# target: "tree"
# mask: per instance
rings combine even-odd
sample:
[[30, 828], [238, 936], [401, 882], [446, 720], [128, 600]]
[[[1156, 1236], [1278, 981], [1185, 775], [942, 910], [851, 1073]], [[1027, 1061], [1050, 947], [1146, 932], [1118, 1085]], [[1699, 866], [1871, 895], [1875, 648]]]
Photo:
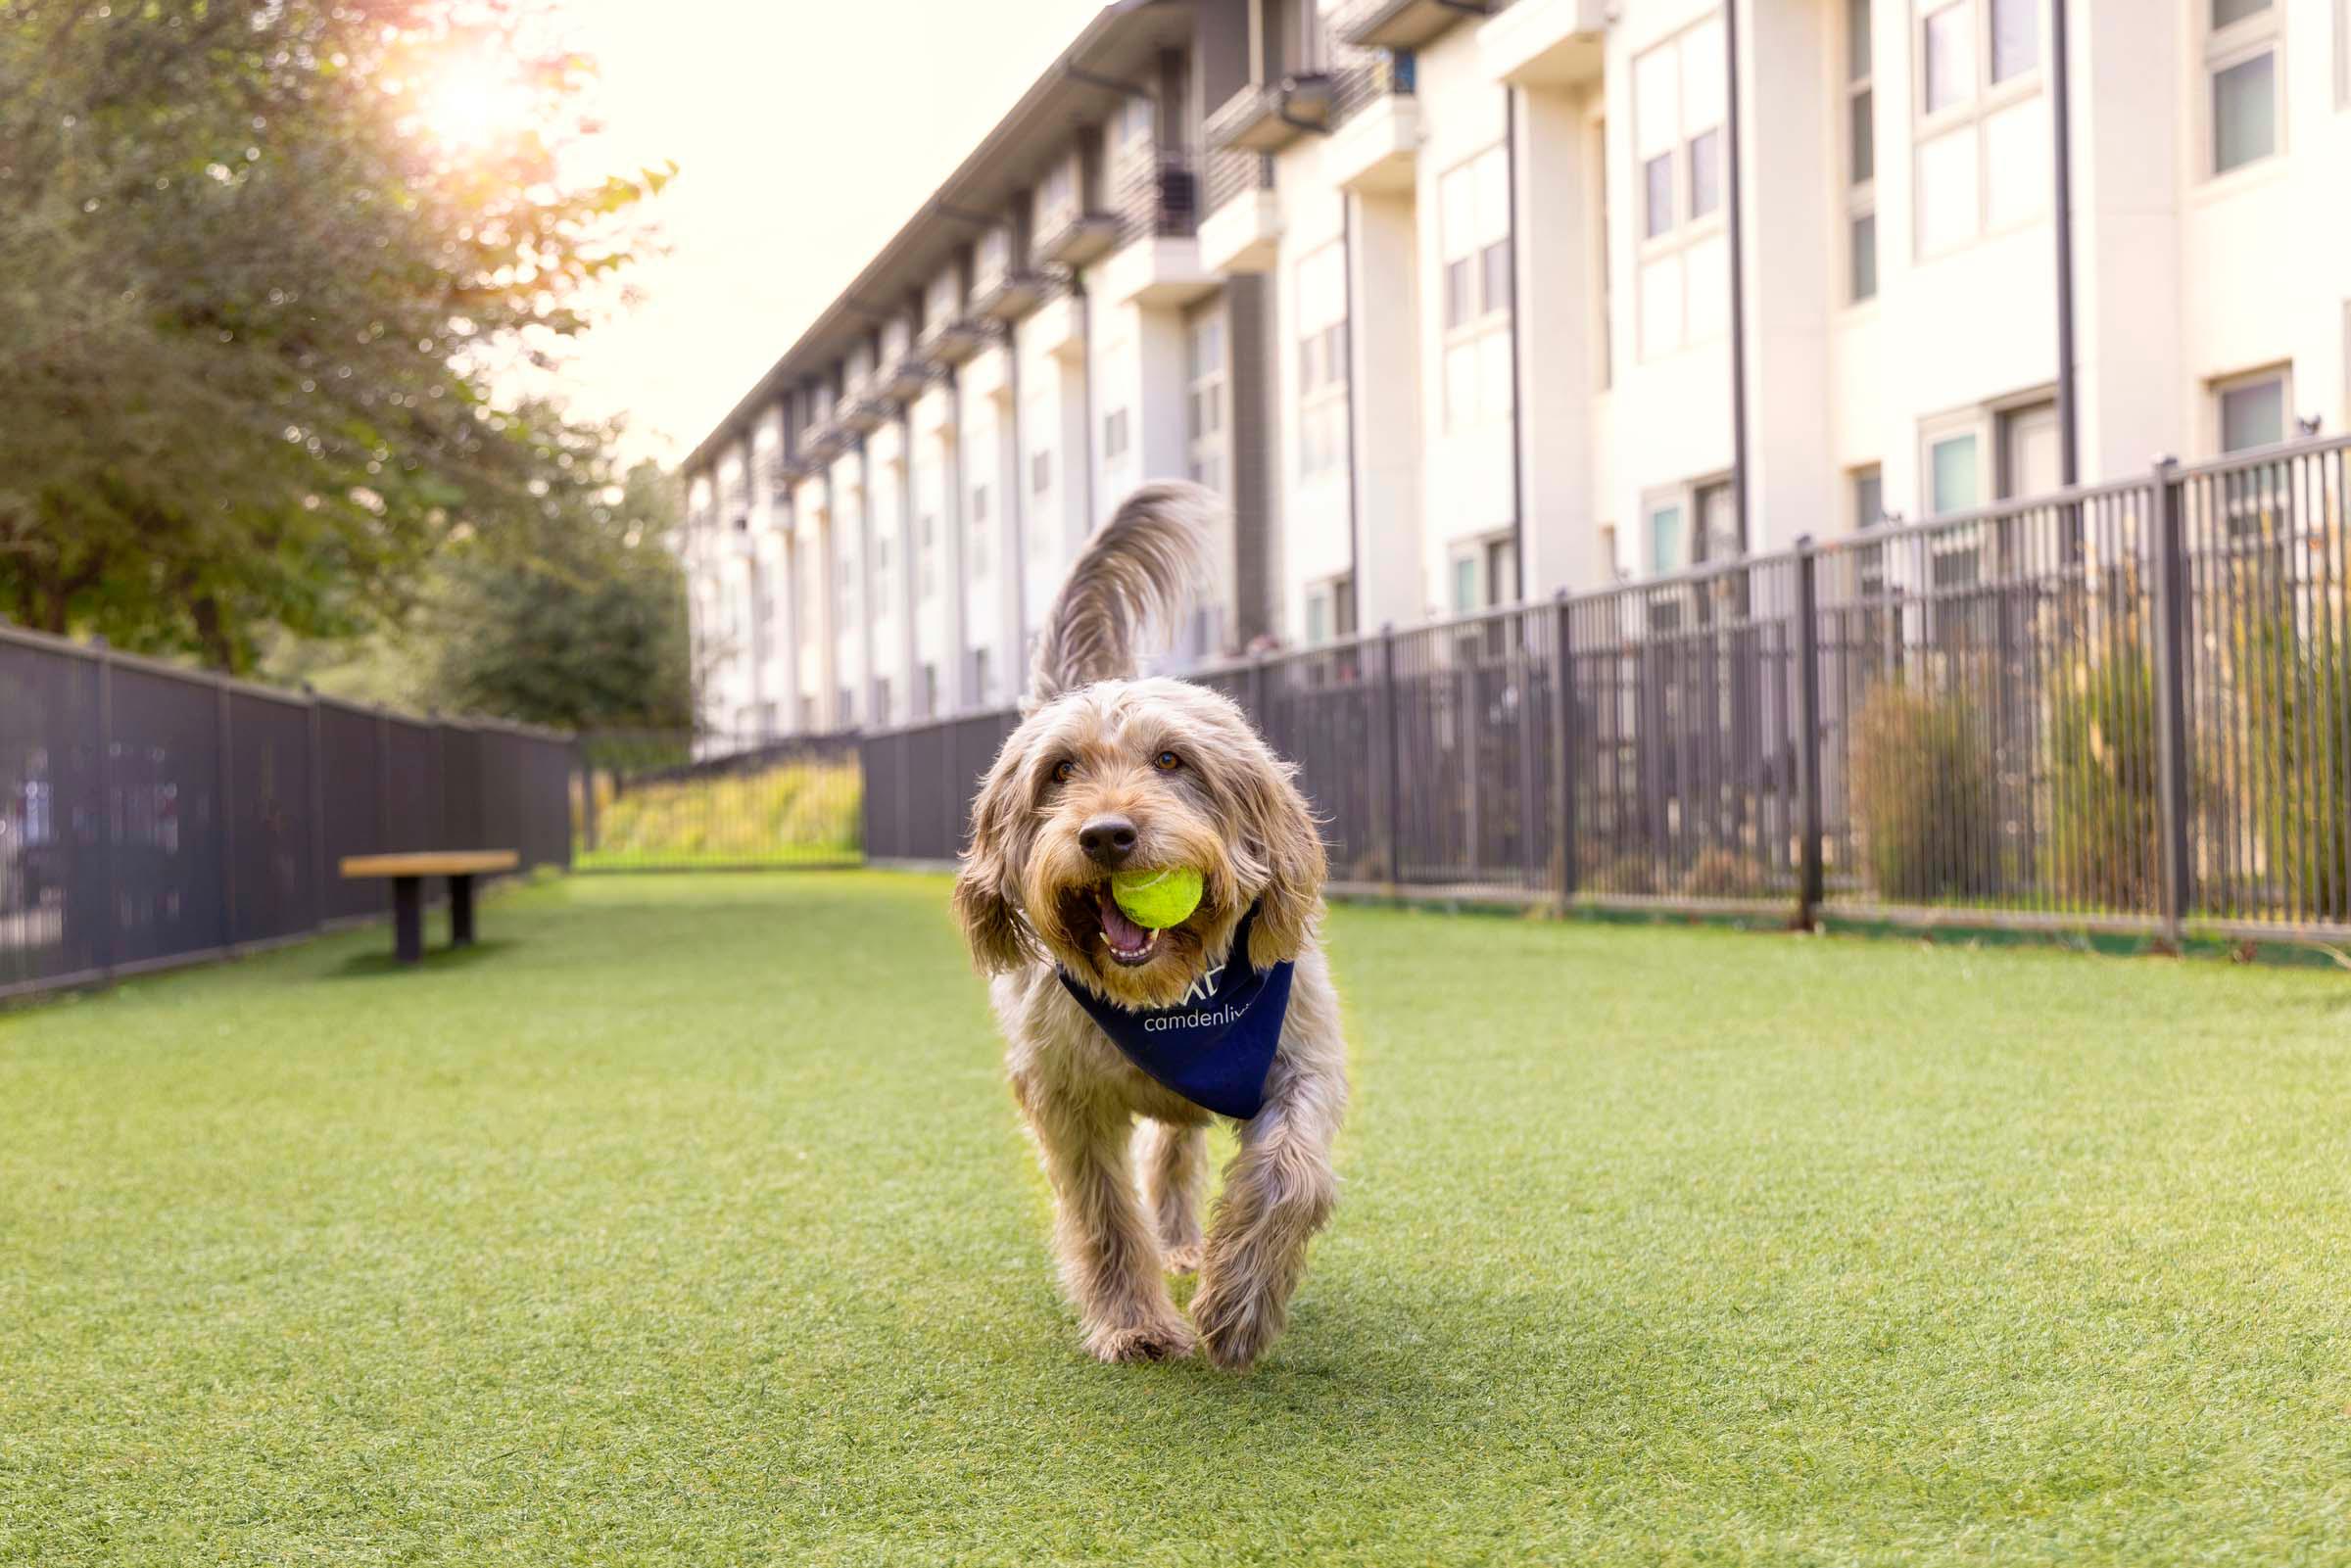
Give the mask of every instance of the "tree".
[[682, 729], [691, 726], [692, 698], [684, 578], [670, 546], [683, 509], [678, 481], [651, 462], [641, 462], [615, 484], [604, 474], [598, 447], [550, 487], [529, 537], [471, 538], [450, 555], [445, 581], [419, 619], [431, 647], [429, 689], [444, 707], [568, 729]]
[[[0, 0], [0, 614], [51, 632], [97, 631], [120, 645], [246, 670], [268, 636], [353, 637], [412, 603], [426, 563], [462, 529], [480, 535], [535, 505], [547, 436], [543, 415], [501, 412], [490, 390], [503, 354], [545, 356], [585, 325], [581, 303], [641, 242], [632, 210], [666, 174], [568, 181], [557, 158], [586, 63], [535, 45], [531, 16], [505, 0]], [[415, 90], [439, 72], [490, 64], [509, 82], [523, 125], [474, 146], [437, 137]]]

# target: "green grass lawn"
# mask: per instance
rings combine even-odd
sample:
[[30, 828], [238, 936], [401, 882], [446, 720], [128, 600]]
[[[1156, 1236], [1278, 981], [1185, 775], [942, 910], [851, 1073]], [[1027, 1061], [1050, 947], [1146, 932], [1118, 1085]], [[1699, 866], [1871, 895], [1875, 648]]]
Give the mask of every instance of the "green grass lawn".
[[816, 874], [578, 879], [495, 900], [479, 955], [390, 974], [369, 931], [0, 1020], [0, 1563], [1384, 1562], [2343, 1561], [2351, 1544], [2351, 975], [1735, 933], [1340, 910], [1328, 932], [1352, 1015], [1359, 1102], [1341, 1148], [1342, 1208], [1317, 1250], [1287, 1336], [1253, 1375], [1086, 1360], [1049, 1274], [1046, 1194], [998, 1077], [996, 1042], [932, 879]]

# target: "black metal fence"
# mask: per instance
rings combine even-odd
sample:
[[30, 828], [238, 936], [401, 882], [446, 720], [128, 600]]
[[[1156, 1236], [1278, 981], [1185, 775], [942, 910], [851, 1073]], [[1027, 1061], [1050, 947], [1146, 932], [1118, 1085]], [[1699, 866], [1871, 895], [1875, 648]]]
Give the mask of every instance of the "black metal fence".
[[516, 848], [526, 867], [568, 864], [570, 843], [564, 800], [572, 763], [569, 737], [492, 725], [418, 721], [215, 677], [0, 627], [0, 997], [72, 985], [293, 939], [338, 921], [374, 916], [388, 906], [383, 882], [344, 882], [334, 871], [343, 855], [431, 848]]
[[[1196, 678], [1240, 701], [1274, 746], [1299, 764], [1343, 885], [1521, 900], [1877, 918], [2257, 938], [2351, 939], [2351, 441], [2300, 445], [1756, 557], [1581, 595], [1222, 668]], [[945, 862], [962, 843], [973, 785], [1015, 720], [991, 712], [862, 737], [864, 849], [881, 862]]]

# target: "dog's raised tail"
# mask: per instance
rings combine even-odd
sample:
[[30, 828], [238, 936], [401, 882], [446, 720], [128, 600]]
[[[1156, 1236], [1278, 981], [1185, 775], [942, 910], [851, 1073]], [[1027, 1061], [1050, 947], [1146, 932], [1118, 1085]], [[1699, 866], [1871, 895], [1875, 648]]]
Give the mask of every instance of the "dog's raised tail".
[[1138, 673], [1140, 639], [1148, 629], [1170, 629], [1210, 575], [1215, 543], [1226, 520], [1226, 502], [1206, 487], [1183, 481], [1157, 481], [1136, 488], [1087, 543], [1054, 602], [1036, 650], [1032, 698], [1038, 703], [1096, 681], [1130, 678]]

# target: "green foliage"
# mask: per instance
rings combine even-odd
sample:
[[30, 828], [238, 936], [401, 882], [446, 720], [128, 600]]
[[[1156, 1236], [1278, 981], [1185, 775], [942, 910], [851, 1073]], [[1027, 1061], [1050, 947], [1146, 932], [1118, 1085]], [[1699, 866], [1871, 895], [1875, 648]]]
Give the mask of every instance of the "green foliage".
[[464, 540], [450, 551], [418, 625], [429, 651], [429, 689], [445, 708], [567, 729], [690, 729], [694, 719], [684, 577], [667, 544], [682, 516], [678, 484], [652, 463], [641, 463], [615, 484], [601, 470], [601, 450], [593, 448], [555, 481], [526, 524], [501, 538]]
[[1884, 898], [1908, 902], [1988, 896], [1997, 889], [1987, 863], [1996, 837], [1991, 762], [1981, 727], [1962, 697], [1888, 683], [1874, 689], [1854, 719], [1852, 799], [1866, 842], [1866, 860], [1874, 888]]
[[2158, 907], [2160, 811], [2154, 676], [2150, 659], [2135, 639], [2100, 659], [2071, 660], [2052, 676], [2048, 696], [2049, 834], [2043, 846], [2044, 867], [2054, 888], [2068, 900], [2093, 908], [2139, 911]]
[[[492, 383], [518, 356], [540, 359], [584, 326], [583, 302], [632, 257], [633, 204], [666, 176], [573, 181], [559, 166], [584, 63], [535, 42], [516, 0], [0, 0], [0, 614], [52, 632], [100, 632], [120, 645], [246, 670], [273, 633], [347, 638], [381, 624], [410, 602], [424, 562], [457, 536], [495, 534], [561, 454], [541, 420], [500, 410]], [[443, 140], [421, 104], [437, 74], [472, 61], [511, 71], [531, 121], [474, 146]]]
[[2305, 637], [2290, 610], [2248, 615], [2237, 629], [2234, 651], [2241, 736], [2236, 779], [2261, 835], [2269, 874], [2291, 910], [2307, 918], [2338, 919], [2351, 914], [2351, 651], [2334, 639]]
[[1768, 870], [1752, 855], [1731, 847], [1719, 845], [1701, 851], [1682, 879], [1681, 892], [1690, 897], [1715, 899], [1739, 899], [1763, 897], [1771, 890]]
[[856, 859], [862, 847], [862, 777], [855, 763], [786, 763], [749, 774], [707, 776], [633, 785], [616, 792], [610, 774], [596, 776], [596, 842], [580, 856], [583, 866], [786, 863]]

